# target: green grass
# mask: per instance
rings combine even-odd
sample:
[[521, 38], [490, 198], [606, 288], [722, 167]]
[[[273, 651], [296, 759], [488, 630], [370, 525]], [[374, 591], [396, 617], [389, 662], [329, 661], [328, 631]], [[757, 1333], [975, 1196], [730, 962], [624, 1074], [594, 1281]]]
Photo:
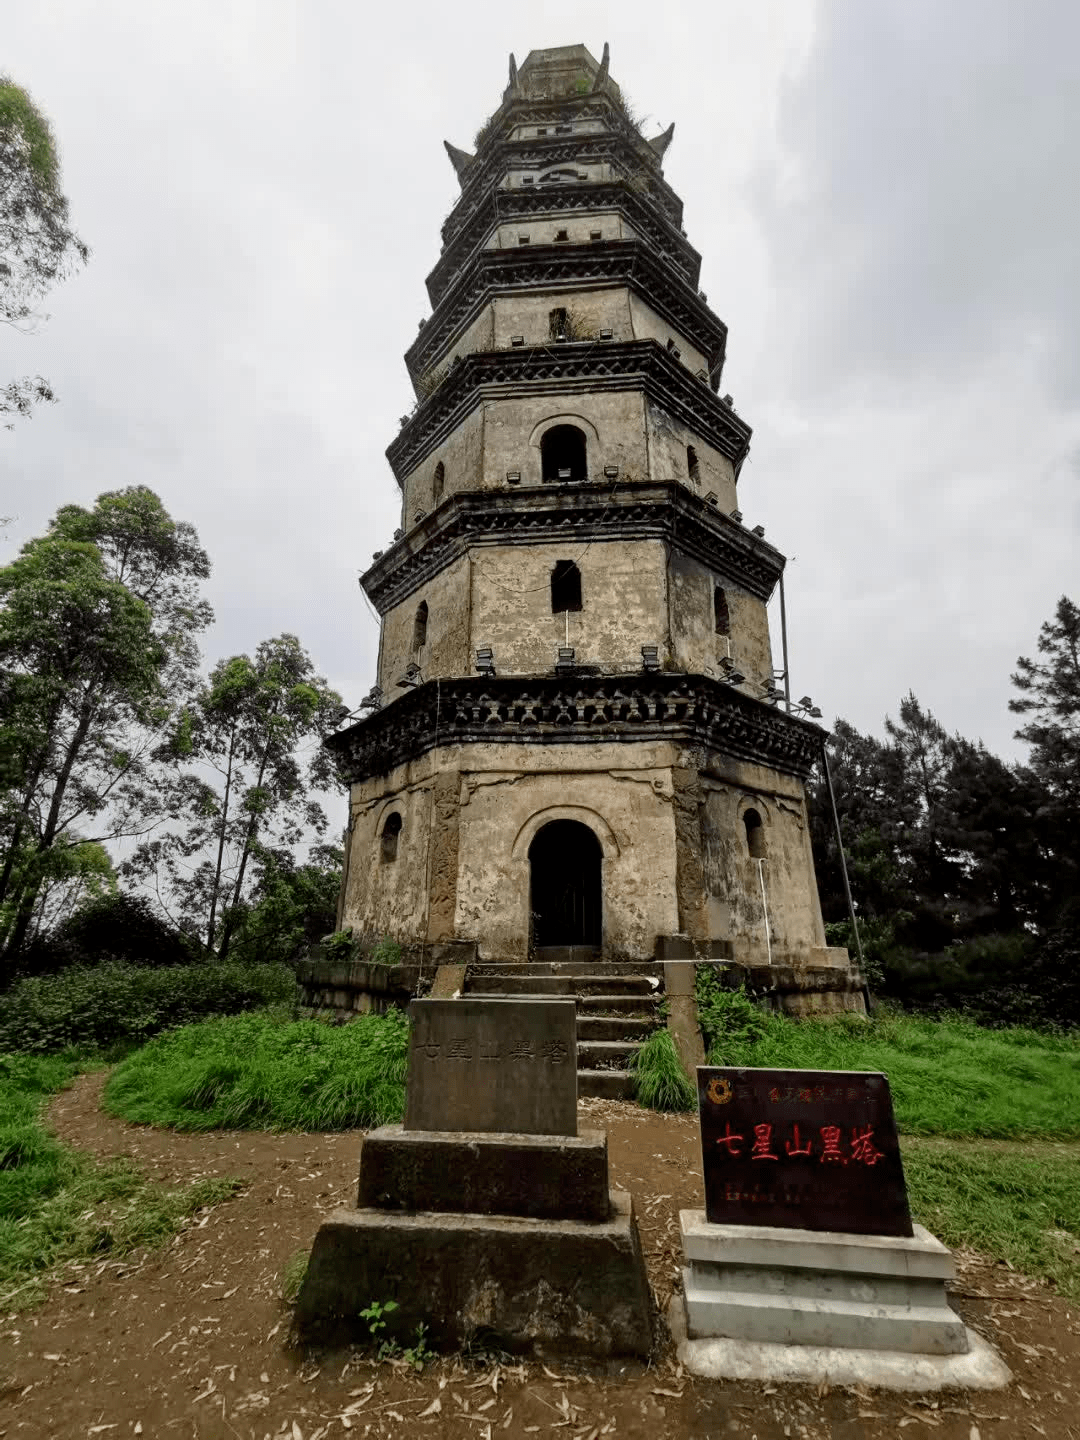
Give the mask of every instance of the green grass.
[[905, 1134], [997, 1138], [1080, 1138], [1080, 1036], [1021, 1029], [991, 1031], [959, 1018], [935, 1020], [895, 1015], [867, 1021], [854, 1016], [818, 1021], [795, 1021], [771, 1014], [757, 1035], [742, 1031], [714, 1034], [709, 1054], [710, 1064], [777, 1068], [881, 1071], [888, 1075], [898, 1127]]
[[948, 1246], [967, 1246], [997, 1260], [1008, 1261], [1017, 1271], [1051, 1280], [1066, 1297], [1080, 1303], [1080, 1152], [1072, 1155], [1029, 1155], [973, 1142], [943, 1146], [938, 1142], [908, 1138], [901, 1147], [913, 1216]]
[[156, 1245], [174, 1234], [191, 1214], [232, 1194], [242, 1182], [210, 1178], [173, 1190], [144, 1179], [135, 1167], [124, 1161], [102, 1163], [71, 1152], [44, 1129], [39, 1112], [49, 1096], [69, 1083], [80, 1066], [73, 1058], [0, 1055], [0, 1310], [24, 1309], [41, 1301], [57, 1268], [68, 1262], [85, 1263], [120, 1257], [139, 1247]]
[[665, 1027], [652, 1032], [632, 1058], [629, 1067], [635, 1075], [635, 1095], [639, 1103], [649, 1108], [661, 1111], [687, 1112], [697, 1109], [697, 1089], [687, 1078], [678, 1057], [670, 1032]]
[[362, 1016], [346, 1026], [334, 1027], [315, 1021], [291, 1021], [284, 1009], [212, 1019], [160, 1036], [121, 1063], [110, 1078], [103, 1097], [106, 1110], [131, 1121], [191, 1131], [224, 1128], [318, 1131], [366, 1127], [400, 1120], [404, 1111], [404, 1083], [407, 1066], [408, 1021], [402, 1012]]

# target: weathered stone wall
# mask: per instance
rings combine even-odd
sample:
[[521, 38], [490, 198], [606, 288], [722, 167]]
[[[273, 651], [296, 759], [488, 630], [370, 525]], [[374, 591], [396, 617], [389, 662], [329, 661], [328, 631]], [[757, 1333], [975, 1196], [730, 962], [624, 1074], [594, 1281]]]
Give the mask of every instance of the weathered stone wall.
[[682, 332], [658, 314], [634, 293], [630, 292], [629, 300], [634, 339], [653, 339], [666, 347], [671, 339], [680, 351], [679, 362], [694, 373], [707, 367], [707, 360], [704, 354], [689, 341]]
[[[702, 773], [704, 800], [701, 818], [702, 857], [711, 935], [733, 941], [735, 960], [751, 964], [765, 964], [768, 955], [761, 887], [763, 877], [773, 956], [794, 963], [836, 964], [844, 952], [827, 952], [810, 845], [803, 788], [798, 781], [758, 766], [713, 758]], [[765, 857], [760, 863], [750, 856], [743, 816], [748, 808], [756, 809], [763, 822]]]
[[[604, 950], [609, 955], [649, 958], [657, 935], [674, 933], [680, 927], [676, 900], [674, 792], [671, 779], [672, 747], [666, 743], [622, 745], [600, 742], [595, 745], [479, 745], [445, 748], [352, 787], [351, 861], [341, 922], [363, 936], [389, 935], [400, 941], [443, 941], [452, 938], [478, 941], [482, 958], [526, 957], [529, 929], [529, 845], [536, 830], [549, 819], [576, 818], [595, 831], [603, 851]], [[396, 860], [383, 860], [380, 836], [387, 815], [396, 809], [403, 821]]]
[[[569, 244], [590, 244], [594, 232], [599, 230], [603, 241], [639, 238], [633, 226], [617, 211], [598, 210], [582, 214], [571, 214], [522, 217], [519, 222], [499, 225], [489, 234], [483, 248], [488, 249], [521, 249], [519, 235], [528, 235], [530, 245], [542, 245], [555, 243], [556, 232], [566, 229]], [[557, 191], [551, 197], [552, 210], [557, 209], [558, 197]]]
[[429, 511], [434, 507], [433, 488], [435, 470], [440, 461], [444, 464], [445, 472], [443, 497], [457, 492], [483, 488], [483, 410], [475, 410], [469, 414], [440, 447], [405, 477], [403, 484], [402, 525], [407, 529], [413, 525], [415, 512], [419, 509]]
[[[649, 452], [649, 478], [660, 480], [678, 480], [703, 497], [711, 492], [717, 496], [717, 509], [728, 515], [739, 506], [733, 464], [688, 427], [652, 401], [647, 401]], [[693, 445], [699, 462], [699, 482], [693, 485], [688, 474], [687, 448]]]
[[[425, 677], [470, 674], [470, 559], [464, 555], [430, 580], [384, 617], [378, 682], [389, 702], [403, 694], [397, 683], [410, 660], [418, 662]], [[412, 647], [417, 612], [422, 602], [428, 605], [426, 643], [419, 655]]]
[[[668, 610], [672, 657], [677, 667], [695, 673], [720, 674], [720, 661], [729, 654], [749, 681], [763, 685], [772, 677], [773, 667], [767, 613], [764, 603], [698, 560], [672, 549], [668, 570]], [[724, 589], [728, 609], [730, 635], [718, 635], [715, 624], [714, 590], [719, 583]]]

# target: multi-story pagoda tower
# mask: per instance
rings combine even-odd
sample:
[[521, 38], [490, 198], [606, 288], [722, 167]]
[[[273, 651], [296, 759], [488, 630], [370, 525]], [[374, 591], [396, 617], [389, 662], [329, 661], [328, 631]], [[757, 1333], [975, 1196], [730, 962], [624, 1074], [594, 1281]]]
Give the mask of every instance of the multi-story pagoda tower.
[[483, 960], [525, 959], [550, 947], [579, 946], [606, 959], [652, 959], [664, 937], [685, 937], [701, 951], [796, 974], [790, 993], [832, 992], [832, 1005], [857, 1003], [846, 952], [826, 949], [807, 824], [804, 782], [824, 739], [820, 729], [778, 707], [766, 605], [786, 562], [760, 529], [743, 526], [736, 486], [752, 432], [719, 391], [727, 331], [697, 287], [700, 259], [682, 228], [682, 206], [661, 169], [674, 127], [650, 141], [640, 136], [603, 61], [574, 46], [530, 53], [478, 137], [475, 155], [446, 146], [462, 186], [427, 286], [434, 309], [405, 358], [419, 400], [386, 453], [402, 493], [402, 527], [360, 580], [382, 620], [377, 687], [366, 703], [372, 713], [332, 740], [352, 790], [341, 923], [360, 935], [416, 942], [474, 941]]

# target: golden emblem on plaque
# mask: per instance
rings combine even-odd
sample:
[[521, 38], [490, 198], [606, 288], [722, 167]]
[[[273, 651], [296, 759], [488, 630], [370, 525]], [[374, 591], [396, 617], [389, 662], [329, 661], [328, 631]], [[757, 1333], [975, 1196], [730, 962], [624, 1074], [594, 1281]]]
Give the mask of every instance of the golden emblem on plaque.
[[714, 1104], [721, 1105], [728, 1103], [733, 1097], [733, 1088], [727, 1079], [713, 1078], [708, 1084], [706, 1092], [707, 1099]]

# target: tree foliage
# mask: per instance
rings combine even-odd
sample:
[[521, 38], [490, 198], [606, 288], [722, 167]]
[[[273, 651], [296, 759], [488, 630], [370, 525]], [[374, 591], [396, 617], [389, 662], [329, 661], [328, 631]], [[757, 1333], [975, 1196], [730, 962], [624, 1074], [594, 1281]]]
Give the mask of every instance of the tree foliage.
[[314, 793], [329, 786], [333, 779], [332, 761], [320, 740], [339, 724], [345, 707], [320, 675], [294, 635], [284, 635], [260, 644], [253, 659], [245, 654], [222, 660], [177, 720], [171, 741], [175, 767], [169, 790], [170, 828], [141, 846], [126, 868], [132, 876], [152, 877], [165, 906], [190, 933], [200, 935], [207, 949], [226, 957], [261, 870], [265, 879], [275, 865], [309, 833], [322, 834], [328, 821]]
[[160, 813], [161, 797], [153, 774], [163, 735], [195, 676], [198, 658], [196, 636], [212, 616], [197, 590], [210, 565], [191, 526], [173, 521], [151, 490], [137, 487], [101, 496], [91, 510], [69, 505], [59, 512], [46, 536], [28, 542], [14, 562], [0, 570], [0, 937], [8, 960], [26, 943], [46, 876], [63, 870], [62, 850], [146, 832]]
[[[89, 249], [70, 225], [67, 200], [61, 189], [58, 149], [49, 123], [23, 89], [6, 76], [0, 76], [0, 320], [25, 332], [42, 317], [33, 308], [43, 295], [89, 257]], [[12, 381], [0, 388], [0, 415], [29, 415], [36, 402], [54, 399], [50, 386], [40, 375]]]

